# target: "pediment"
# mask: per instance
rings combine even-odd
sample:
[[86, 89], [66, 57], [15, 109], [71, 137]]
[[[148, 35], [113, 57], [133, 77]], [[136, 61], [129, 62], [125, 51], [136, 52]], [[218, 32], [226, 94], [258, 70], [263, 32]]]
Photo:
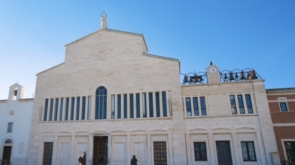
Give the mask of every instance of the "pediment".
[[188, 131], [193, 132], [203, 132], [208, 130], [204, 128], [193, 128], [195, 129], [191, 129]]
[[112, 134], [126, 134], [128, 132], [121, 130], [115, 130], [117, 131], [112, 131]]
[[229, 132], [232, 130], [229, 128], [224, 128], [220, 127], [222, 128], [217, 128], [211, 129], [215, 132]]
[[167, 130], [161, 129], [155, 129], [157, 130], [152, 130], [151, 133], [158, 133], [156, 134], [160, 133], [163, 134], [161, 133], [166, 134], [168, 133]]
[[132, 131], [130, 132], [132, 133], [148, 133], [144, 130], [134, 130]]
[[61, 131], [63, 132], [59, 132], [59, 134], [71, 134], [71, 132], [65, 131]]
[[241, 128], [236, 128], [236, 131], [241, 132], [243, 131], [244, 132], [254, 131], [255, 133], [255, 128], [251, 127], [239, 127]]
[[43, 134], [48, 134], [46, 135], [50, 134], [54, 134], [54, 132], [49, 131], [47, 132], [43, 132]]
[[80, 131], [76, 132], [76, 134], [88, 134], [90, 132], [83, 131]]

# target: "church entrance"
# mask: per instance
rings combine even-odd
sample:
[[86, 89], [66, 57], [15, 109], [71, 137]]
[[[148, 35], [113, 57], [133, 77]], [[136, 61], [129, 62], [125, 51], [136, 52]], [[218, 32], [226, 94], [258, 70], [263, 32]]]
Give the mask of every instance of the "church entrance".
[[94, 137], [93, 159], [93, 165], [107, 165], [108, 159], [107, 161], [108, 155], [108, 137], [106, 136], [96, 136], [98, 137]]
[[167, 157], [166, 146], [166, 142], [154, 142], [154, 165], [167, 165]]
[[2, 162], [0, 163], [5, 164], [9, 164], [10, 162], [11, 154], [11, 150], [12, 146], [4, 146], [4, 150], [2, 158]]

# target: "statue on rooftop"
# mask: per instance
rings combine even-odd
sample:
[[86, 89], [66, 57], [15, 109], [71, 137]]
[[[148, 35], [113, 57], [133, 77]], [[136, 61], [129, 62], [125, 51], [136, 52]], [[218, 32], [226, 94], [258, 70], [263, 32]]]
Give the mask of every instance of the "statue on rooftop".
[[107, 25], [106, 20], [107, 14], [104, 12], [102, 12], [101, 15], [101, 29], [105, 29]]

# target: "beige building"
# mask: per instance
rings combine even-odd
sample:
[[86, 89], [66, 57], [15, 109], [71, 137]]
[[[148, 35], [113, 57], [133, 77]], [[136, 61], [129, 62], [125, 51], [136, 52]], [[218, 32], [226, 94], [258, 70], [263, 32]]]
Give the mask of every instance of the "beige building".
[[180, 69], [180, 60], [149, 54], [147, 45], [143, 35], [115, 30], [106, 28], [105, 19], [102, 19], [102, 28], [95, 32], [66, 45], [65, 62], [37, 74], [37, 79], [34, 104], [28, 161], [29, 165], [52, 164], [64, 165], [78, 164], [77, 158], [85, 151], [87, 152], [87, 165], [102, 163], [116, 165], [129, 165], [131, 158], [135, 154], [139, 165], [178, 165], [209, 164], [213, 165], [248, 164], [274, 164], [273, 160], [278, 157], [276, 143], [263, 81], [255, 76], [255, 71], [240, 72], [233, 79], [233, 74], [220, 72], [218, 67], [212, 64], [208, 68], [205, 74], [185, 74], [183, 83], [179, 83]]

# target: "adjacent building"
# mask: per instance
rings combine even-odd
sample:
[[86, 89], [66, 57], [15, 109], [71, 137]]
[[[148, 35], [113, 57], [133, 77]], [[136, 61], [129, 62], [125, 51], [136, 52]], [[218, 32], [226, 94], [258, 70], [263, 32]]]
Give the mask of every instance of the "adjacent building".
[[87, 164], [95, 165], [102, 162], [106, 164], [119, 165], [128, 165], [133, 155], [137, 158], [139, 165], [162, 165], [227, 164], [250, 164], [271, 165], [277, 162], [278, 152], [263, 80], [257, 74], [253, 69], [222, 71], [212, 62], [204, 73], [191, 73], [182, 75], [183, 83], [179, 83], [180, 69], [180, 60], [151, 54], [149, 54], [144, 35], [116, 30], [106, 28], [105, 18], [103, 18], [101, 29], [66, 45], [65, 62], [37, 74], [37, 78], [30, 139], [28, 161], [29, 165], [50, 164], [59, 165], [78, 164], [77, 158], [85, 151], [87, 152]]
[[25, 165], [27, 161], [30, 136], [31, 121], [33, 108], [33, 103], [34, 99], [30, 98], [23, 98], [25, 88], [16, 82], [14, 85], [10, 86], [9, 91], [9, 95], [7, 100], [0, 100], [0, 138], [1, 142], [0, 155], [0, 164], [5, 164], [11, 162], [17, 165]]
[[271, 115], [275, 134], [279, 153], [280, 154], [280, 158], [283, 163], [289, 162], [293, 162], [294, 165], [295, 161], [295, 88], [280, 88], [276, 89], [267, 89], [266, 91]]

